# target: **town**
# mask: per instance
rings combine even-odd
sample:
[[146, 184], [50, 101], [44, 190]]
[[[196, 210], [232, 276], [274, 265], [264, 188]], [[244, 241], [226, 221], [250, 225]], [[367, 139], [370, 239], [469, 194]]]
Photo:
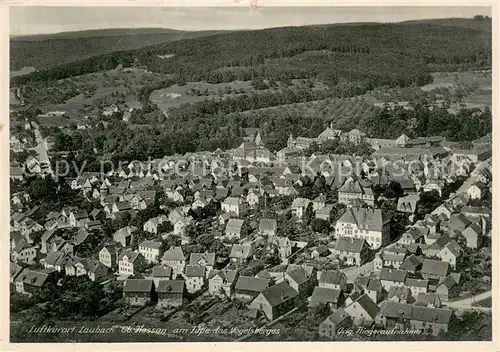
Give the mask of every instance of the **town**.
[[[28, 158], [25, 164], [11, 166], [11, 179], [19, 190], [11, 195], [11, 281], [17, 295], [45, 297], [50, 290], [63, 290], [71, 278], [88, 281], [114, 293], [114, 297], [121, 302], [120, 308], [106, 314], [110, 321], [122, 321], [132, 316], [189, 331], [199, 326], [227, 338], [219, 329], [280, 327], [282, 333], [290, 329], [289, 317], [308, 322], [307, 330], [320, 338], [335, 339], [353, 330], [363, 334], [363, 329], [408, 330], [431, 336], [445, 334], [461, 314], [470, 311], [488, 312], [490, 308], [479, 303], [491, 299], [491, 134], [472, 142], [470, 149], [462, 149], [459, 144], [438, 136], [410, 139], [405, 134], [394, 140], [371, 138], [357, 129], [345, 132], [328, 127], [316, 138], [290, 136], [286, 147], [274, 154], [264, 146], [259, 129], [247, 129], [245, 140], [237, 149], [175, 155], [152, 161], [146, 169], [136, 163], [104, 173], [84, 171], [75, 178], [63, 178], [69, 197], [82, 198], [81, 206], [65, 204], [41, 216], [39, 207], [30, 207], [30, 192], [22, 187], [28, 174], [41, 182], [52, 181], [54, 174], [44, 150]], [[373, 151], [369, 158], [311, 152], [329, 143], [369, 144]], [[44, 184], [41, 191], [49, 196], [51, 185]]]

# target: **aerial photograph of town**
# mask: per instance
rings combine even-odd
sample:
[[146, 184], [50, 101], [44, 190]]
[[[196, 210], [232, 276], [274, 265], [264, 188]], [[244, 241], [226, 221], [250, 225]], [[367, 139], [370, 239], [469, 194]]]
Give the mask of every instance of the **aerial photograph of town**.
[[10, 7], [10, 245], [10, 342], [213, 342], [350, 341], [492, 341], [492, 12], [490, 7], [384, 7], [250, 7], [244, 4], [233, 8], [200, 8]]

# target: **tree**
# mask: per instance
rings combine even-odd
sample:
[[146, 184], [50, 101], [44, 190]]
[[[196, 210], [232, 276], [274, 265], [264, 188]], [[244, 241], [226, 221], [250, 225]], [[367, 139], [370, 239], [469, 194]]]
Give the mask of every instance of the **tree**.
[[330, 229], [330, 225], [329, 221], [322, 219], [314, 218], [311, 222], [311, 227], [314, 232], [322, 233], [324, 234], [328, 234]]
[[310, 225], [312, 220], [314, 219], [314, 213], [313, 206], [312, 202], [310, 202], [306, 209], [304, 216], [304, 221], [306, 225]]

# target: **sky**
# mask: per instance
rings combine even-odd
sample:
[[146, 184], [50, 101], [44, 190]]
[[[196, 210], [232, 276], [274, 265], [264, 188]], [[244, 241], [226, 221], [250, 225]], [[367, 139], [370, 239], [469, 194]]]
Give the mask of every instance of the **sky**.
[[144, 7], [52, 7], [12, 6], [10, 12], [10, 35], [45, 34], [72, 31], [111, 28], [165, 28], [181, 30], [215, 30], [258, 29], [275, 27], [354, 22], [395, 22], [418, 19], [461, 17], [471, 18], [475, 15], [491, 15], [491, 7], [467, 7], [455, 6], [427, 7], [390, 6], [368, 7], [262, 7], [256, 10], [251, 9], [247, 6], [230, 7], [182, 8], [164, 7], [160, 8]]

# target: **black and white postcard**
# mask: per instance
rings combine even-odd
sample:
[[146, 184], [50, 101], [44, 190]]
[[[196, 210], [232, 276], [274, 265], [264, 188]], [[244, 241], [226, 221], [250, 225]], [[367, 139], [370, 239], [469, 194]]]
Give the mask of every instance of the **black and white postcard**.
[[5, 209], [3, 265], [10, 266], [8, 325], [10, 343], [75, 343], [96, 342], [317, 342], [321, 341], [398, 342], [478, 341], [471, 349], [487, 346], [493, 351], [493, 311], [497, 236], [493, 209], [493, 41], [495, 14], [492, 7], [435, 6], [281, 6], [229, 1], [231, 6], [218, 7], [56, 6], [6, 6], [8, 59], [3, 136], [9, 140], [9, 155], [5, 154]]

